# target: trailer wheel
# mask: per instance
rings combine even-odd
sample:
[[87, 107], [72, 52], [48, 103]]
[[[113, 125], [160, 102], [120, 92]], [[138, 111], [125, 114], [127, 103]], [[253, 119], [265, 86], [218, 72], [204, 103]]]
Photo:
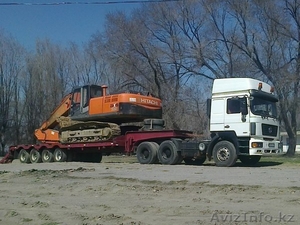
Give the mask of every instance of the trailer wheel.
[[231, 142], [227, 141], [220, 141], [214, 146], [213, 151], [213, 157], [214, 161], [218, 167], [229, 167], [233, 166], [236, 162], [237, 160], [237, 156], [235, 147]]
[[151, 164], [156, 162], [157, 160], [157, 146], [151, 142], [143, 142], [139, 144], [137, 148], [137, 153], [136, 151], [137, 158], [140, 164]]
[[157, 156], [158, 151], [159, 147], [159, 144], [155, 142], [150, 142], [153, 146], [153, 147], [155, 150], [156, 154], [155, 159], [153, 163], [159, 163], [159, 160]]
[[239, 156], [240, 161], [244, 164], [250, 166], [257, 164], [260, 161], [261, 157], [261, 156], [256, 155], [250, 156], [246, 156], [243, 155]]
[[102, 159], [102, 152], [97, 152], [99, 153], [93, 153], [94, 157], [94, 158], [93, 162], [97, 163], [101, 163]]
[[39, 163], [43, 160], [42, 159], [40, 152], [35, 149], [32, 149], [30, 152], [30, 159], [31, 163]]
[[158, 154], [159, 161], [163, 164], [166, 164], [173, 165], [179, 162], [178, 161], [179, 156], [177, 151], [178, 151], [177, 147], [176, 146], [172, 141], [168, 140], [162, 142], [159, 147]]
[[195, 159], [189, 158], [184, 159], [185, 165], [201, 165], [205, 162], [206, 158], [205, 155], [204, 157]]
[[66, 152], [63, 150], [59, 148], [57, 148], [56, 150], [55, 148], [54, 155], [54, 161], [57, 162], [65, 162], [67, 158]]
[[44, 163], [53, 162], [54, 160], [53, 152], [52, 151], [48, 149], [44, 149], [42, 152], [42, 160]]
[[100, 163], [102, 160], [102, 153], [100, 152], [96, 152], [92, 153], [84, 153], [80, 155], [79, 156], [81, 160], [79, 160], [83, 162], [94, 163]]
[[26, 150], [22, 149], [21, 150], [19, 153], [19, 156], [18, 157], [21, 163], [30, 163], [30, 155]]

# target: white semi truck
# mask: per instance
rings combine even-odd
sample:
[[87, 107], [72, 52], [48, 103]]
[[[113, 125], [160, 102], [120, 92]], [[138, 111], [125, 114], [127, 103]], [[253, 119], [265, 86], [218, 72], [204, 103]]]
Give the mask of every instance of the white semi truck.
[[263, 155], [276, 154], [282, 153], [282, 145], [280, 141], [280, 125], [277, 116], [277, 104], [278, 100], [274, 93], [274, 88], [268, 84], [254, 79], [246, 78], [229, 78], [225, 79], [218, 79], [214, 80], [212, 91], [212, 98], [209, 102], [210, 110], [210, 126], [211, 138], [206, 153], [209, 158], [212, 157], [217, 166], [230, 166], [234, 165], [237, 159], [246, 164], [256, 164]]

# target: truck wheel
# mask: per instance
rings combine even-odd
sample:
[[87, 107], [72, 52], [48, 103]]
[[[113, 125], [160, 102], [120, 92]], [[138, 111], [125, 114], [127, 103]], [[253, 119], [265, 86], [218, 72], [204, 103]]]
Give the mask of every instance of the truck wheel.
[[139, 144], [137, 148], [137, 153], [136, 151], [137, 158], [140, 164], [151, 164], [156, 162], [157, 160], [157, 145], [151, 142], [143, 142]]
[[56, 150], [55, 148], [54, 155], [54, 161], [57, 162], [65, 162], [67, 158], [66, 152], [63, 150], [59, 148], [57, 148]]
[[206, 158], [205, 155], [204, 157], [195, 159], [188, 158], [184, 159], [185, 164], [188, 165], [201, 165], [205, 162]]
[[102, 152], [98, 152], [100, 153], [93, 153], [94, 157], [93, 162], [98, 163], [100, 163], [102, 160]]
[[179, 153], [178, 159], [176, 164], [181, 164], [183, 160], [183, 155], [182, 157]]
[[230, 142], [228, 141], [220, 141], [214, 146], [213, 151], [213, 157], [214, 161], [216, 164], [216, 166], [223, 167], [228, 167], [232, 166], [236, 163], [237, 157], [235, 146]]
[[21, 150], [18, 157], [21, 163], [30, 163], [30, 155], [26, 150], [22, 149]]
[[178, 151], [177, 147], [176, 146], [172, 141], [168, 140], [162, 142], [159, 147], [158, 152], [158, 158], [161, 163], [164, 164], [174, 165], [174, 164], [178, 163], [178, 160], [179, 156], [177, 151]]
[[244, 164], [250, 166], [257, 164], [260, 161], [261, 157], [261, 156], [254, 155], [252, 156], [246, 156], [243, 155], [239, 156], [240, 161]]
[[35, 149], [32, 149], [30, 152], [30, 159], [31, 163], [39, 163], [43, 160], [42, 159], [40, 152]]
[[54, 160], [53, 152], [48, 149], [44, 149], [42, 152], [42, 160], [44, 163], [53, 162]]

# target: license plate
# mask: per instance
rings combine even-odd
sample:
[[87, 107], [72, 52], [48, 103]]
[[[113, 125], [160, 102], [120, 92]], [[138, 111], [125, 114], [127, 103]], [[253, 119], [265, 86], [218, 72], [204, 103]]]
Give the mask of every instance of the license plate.
[[275, 147], [275, 143], [270, 143], [269, 142], [268, 147]]

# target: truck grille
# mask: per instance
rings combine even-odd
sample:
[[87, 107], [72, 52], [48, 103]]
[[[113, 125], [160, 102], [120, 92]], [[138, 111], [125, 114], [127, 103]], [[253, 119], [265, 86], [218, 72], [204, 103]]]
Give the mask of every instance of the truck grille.
[[262, 134], [266, 136], [271, 136], [276, 137], [277, 135], [277, 131], [278, 127], [273, 125], [263, 124], [262, 125]]

